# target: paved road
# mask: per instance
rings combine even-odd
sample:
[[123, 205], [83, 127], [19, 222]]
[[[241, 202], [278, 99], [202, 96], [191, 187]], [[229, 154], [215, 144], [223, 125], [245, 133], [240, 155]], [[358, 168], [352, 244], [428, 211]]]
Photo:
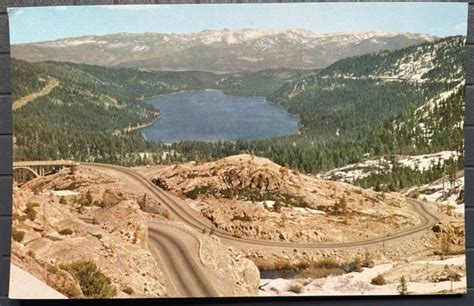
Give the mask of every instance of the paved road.
[[[320, 249], [351, 248], [372, 246], [377, 243], [387, 242], [404, 238], [408, 236], [418, 234], [430, 228], [439, 221], [435, 214], [429, 211], [424, 204], [412, 199], [407, 199], [408, 203], [412, 206], [414, 212], [418, 214], [420, 218], [420, 223], [410, 228], [400, 230], [387, 236], [352, 242], [338, 243], [292, 243], [244, 238], [233, 237], [228, 233], [215, 228], [215, 235], [226, 243], [241, 247], [259, 247], [272, 248], [277, 250], [298, 248], [303, 249]], [[161, 189], [155, 185], [146, 178], [133, 169], [118, 166], [101, 164], [88, 164], [86, 165], [97, 170], [107, 170], [118, 173], [129, 178], [130, 182], [140, 185], [148, 194], [167, 208], [168, 208], [173, 219], [178, 220], [200, 231], [204, 229], [210, 229], [214, 226], [206, 219], [193, 210], [187, 203], [175, 196]]]
[[[218, 296], [218, 292], [214, 288], [205, 267], [201, 264], [195, 245], [196, 241], [192, 242], [184, 233], [168, 226], [149, 226], [149, 246], [153, 254], [157, 259], [168, 280], [170, 293], [174, 296]], [[401, 230], [388, 236], [353, 242], [317, 244], [290, 243], [275, 241], [271, 241], [234, 237], [221, 230], [215, 230], [215, 234], [225, 243], [238, 247], [278, 250], [287, 249], [344, 249], [366, 247], [400, 239], [406, 239], [410, 236], [418, 234], [432, 227], [438, 220], [436, 216], [426, 209], [422, 203], [411, 199], [406, 199], [420, 218], [420, 223], [410, 228]], [[84, 164], [96, 170], [119, 178], [138, 192], [144, 192], [169, 209], [171, 217], [197, 230], [209, 229], [213, 227], [211, 223], [192, 209], [182, 200], [159, 188], [133, 169], [105, 164]]]
[[199, 243], [194, 237], [176, 229], [171, 226], [160, 224], [159, 226], [153, 225], [149, 227], [149, 248], [154, 256], [159, 259], [158, 264], [168, 280], [168, 289], [171, 296], [194, 297], [207, 297], [211, 296], [216, 297], [220, 295], [213, 286], [214, 282], [208, 278], [209, 272], [200, 261], [199, 256]]

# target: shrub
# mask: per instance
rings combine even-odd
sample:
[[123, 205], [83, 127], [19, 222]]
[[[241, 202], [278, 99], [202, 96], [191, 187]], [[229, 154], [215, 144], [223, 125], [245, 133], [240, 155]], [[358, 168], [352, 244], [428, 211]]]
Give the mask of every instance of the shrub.
[[301, 293], [303, 291], [303, 287], [302, 284], [298, 283], [293, 283], [288, 287], [288, 291], [296, 293]]
[[374, 261], [373, 256], [367, 249], [364, 254], [364, 259], [361, 266], [370, 268], [374, 267]]
[[276, 258], [272, 260], [268, 260], [258, 259], [256, 257], [256, 259], [252, 259], [260, 270], [294, 270], [305, 269], [309, 267], [311, 264], [307, 261], [292, 261], [288, 259], [278, 258]]
[[152, 178], [152, 182], [159, 187], [164, 190], [168, 191], [170, 189], [169, 186], [164, 179], [158, 177], [153, 179]]
[[68, 264], [61, 265], [60, 268], [68, 272], [78, 281], [82, 291], [85, 297], [94, 298], [109, 298], [114, 297], [117, 293], [116, 287], [112, 285], [110, 278], [104, 275], [93, 261], [83, 260], [79, 260]]
[[63, 189], [68, 190], [74, 190], [78, 188], [79, 186], [80, 188], [80, 184], [78, 182], [74, 181], [72, 182], [67, 186]]
[[67, 228], [66, 229], [60, 230], [58, 233], [61, 235], [72, 235], [73, 233], [73, 231], [71, 229]]
[[70, 167], [70, 171], [69, 174], [73, 175], [77, 173], [78, 167], [77, 165], [73, 165]]
[[442, 256], [444, 255], [448, 255], [450, 253], [451, 249], [451, 237], [452, 239], [451, 233], [449, 229], [447, 229], [445, 234], [443, 235], [442, 236], [440, 243], [441, 243], [440, 247]]
[[360, 258], [361, 257], [356, 257], [354, 261], [354, 267], [353, 271], [357, 272], [361, 272], [362, 270], [362, 262]]
[[94, 237], [100, 240], [101, 238], [102, 240], [102, 234], [98, 233], [100, 234], [93, 234], [93, 238]]
[[134, 290], [130, 287], [128, 286], [122, 290], [123, 292], [129, 295], [133, 294], [134, 292]]
[[337, 200], [336, 201], [333, 207], [335, 215], [336, 214], [341, 214], [339, 213], [346, 214], [347, 212], [347, 202], [345, 196], [343, 196]]
[[386, 282], [383, 276], [383, 275], [380, 274], [378, 275], [374, 278], [371, 280], [371, 284], [379, 286], [387, 284], [386, 283]]
[[38, 203], [34, 202], [30, 202], [26, 205], [28, 209], [28, 207], [35, 208], [33, 207], [38, 207], [41, 205]]
[[329, 258], [325, 258], [311, 263], [310, 264], [309, 268], [299, 274], [302, 277], [307, 277], [316, 279], [319, 278], [324, 278], [331, 275], [341, 275], [345, 273], [339, 262], [333, 259]]
[[26, 205], [28, 206], [27, 207], [24, 211], [24, 212], [29, 220], [34, 221], [36, 219], [37, 213], [35, 209], [31, 206]]
[[25, 233], [24, 231], [20, 231], [15, 229], [12, 229], [12, 236], [13, 240], [17, 242], [21, 242], [24, 238]]
[[340, 265], [338, 261], [334, 259], [328, 258], [324, 258], [326, 259], [321, 259], [312, 263], [311, 267], [322, 268], [333, 268], [340, 267]]
[[14, 220], [19, 220], [17, 221], [24, 222], [27, 218], [27, 216], [25, 215], [21, 215], [21, 216], [17, 213], [13, 213], [12, 218]]
[[400, 294], [401, 295], [408, 295], [408, 290], [406, 280], [404, 276], [402, 276], [400, 280], [398, 287], [397, 285], [397, 290]]
[[192, 189], [192, 190], [185, 192], [185, 196], [191, 199], [196, 200], [200, 194], [205, 194], [209, 192], [210, 191], [210, 187], [208, 186], [197, 186]]
[[139, 201], [138, 199], [138, 203], [141, 209], [143, 210], [146, 206], [148, 202], [147, 195], [145, 192], [143, 196]]
[[93, 202], [94, 201], [91, 191], [89, 191], [91, 190], [87, 191], [86, 196], [87, 205], [91, 205]]
[[93, 203], [94, 206], [97, 206], [101, 208], [105, 208], [106, 206], [105, 200], [104, 202], [103, 200], [101, 201], [95, 200]]
[[340, 267], [328, 268], [321, 268], [311, 267], [299, 273], [299, 276], [304, 277], [310, 278], [314, 279], [325, 278], [329, 276], [335, 276], [342, 275], [346, 272], [341, 268]]

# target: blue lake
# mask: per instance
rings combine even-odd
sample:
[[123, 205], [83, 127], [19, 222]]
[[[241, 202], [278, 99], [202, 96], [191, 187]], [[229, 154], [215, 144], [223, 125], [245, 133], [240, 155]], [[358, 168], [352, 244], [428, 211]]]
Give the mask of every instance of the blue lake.
[[288, 135], [294, 132], [298, 129], [299, 118], [291, 115], [284, 109], [268, 102], [262, 97], [244, 97], [227, 95], [220, 91], [197, 91], [184, 93], [163, 95], [147, 101], [161, 111], [161, 118], [151, 126], [141, 130], [144, 134], [147, 140], [160, 141], [167, 143], [173, 143], [186, 140], [212, 142], [226, 140], [253, 140]]

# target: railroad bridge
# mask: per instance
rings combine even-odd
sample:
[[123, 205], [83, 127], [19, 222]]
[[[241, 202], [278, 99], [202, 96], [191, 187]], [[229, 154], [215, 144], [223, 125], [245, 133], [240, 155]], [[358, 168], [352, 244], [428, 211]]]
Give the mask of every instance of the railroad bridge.
[[56, 173], [61, 170], [65, 168], [72, 168], [79, 165], [79, 163], [73, 161], [67, 160], [58, 160], [54, 161], [21, 161], [13, 163], [13, 174], [14, 180], [17, 184], [21, 184], [38, 177]]

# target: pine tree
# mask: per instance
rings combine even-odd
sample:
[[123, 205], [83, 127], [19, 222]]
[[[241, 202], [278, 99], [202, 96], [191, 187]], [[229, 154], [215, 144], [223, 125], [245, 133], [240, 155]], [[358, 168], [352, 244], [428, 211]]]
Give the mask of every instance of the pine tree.
[[397, 287], [397, 291], [398, 291], [400, 295], [408, 295], [408, 291], [407, 284], [406, 280], [404, 276], [402, 276]]

